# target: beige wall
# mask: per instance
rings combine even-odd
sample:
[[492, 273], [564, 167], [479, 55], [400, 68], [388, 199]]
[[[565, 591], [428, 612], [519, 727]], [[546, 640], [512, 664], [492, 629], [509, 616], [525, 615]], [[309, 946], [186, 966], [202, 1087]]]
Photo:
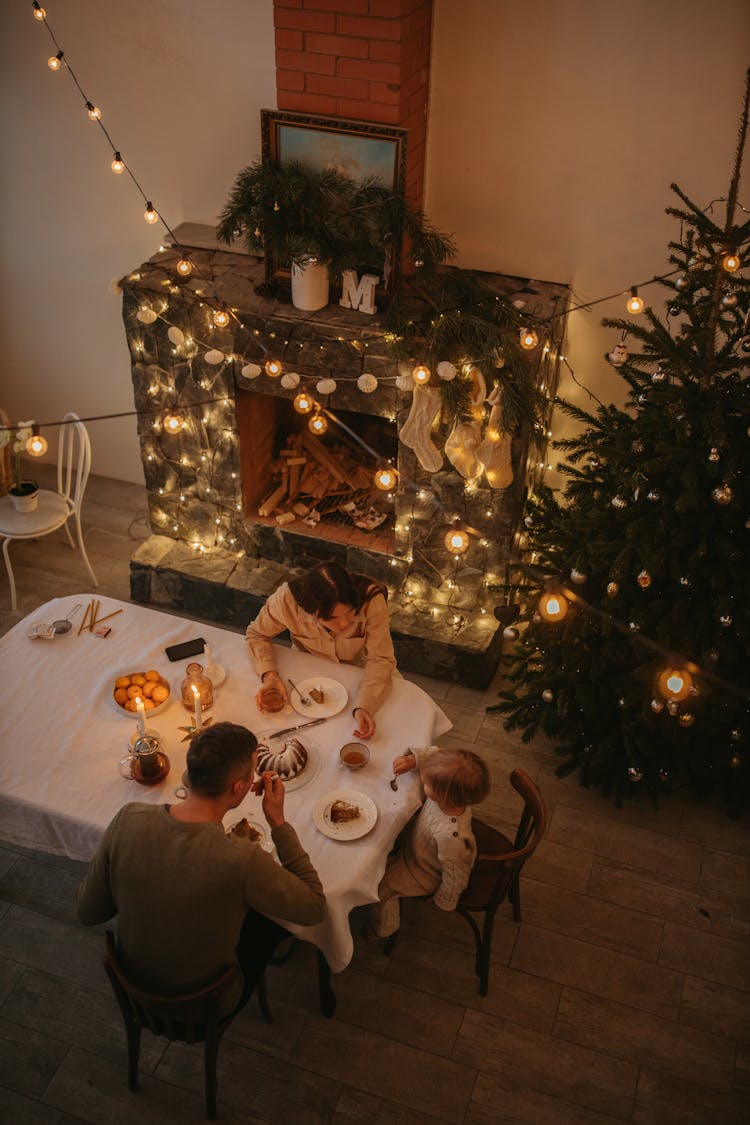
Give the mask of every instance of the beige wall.
[[[672, 226], [663, 214], [674, 179], [703, 204], [726, 190], [750, 32], [749, 0], [627, 0], [436, 0], [426, 202], [431, 219], [457, 234], [463, 265], [569, 282], [590, 299], [661, 271]], [[110, 282], [156, 250], [160, 235], [142, 221], [142, 202], [127, 177], [113, 177], [106, 143], [87, 117], [70, 79], [45, 67], [52, 45], [23, 0], [0, 4], [1, 117], [4, 148], [0, 324], [3, 339], [0, 402], [16, 418], [55, 419], [71, 408], [87, 415], [132, 410], [130, 374], [118, 299], [109, 293]], [[258, 154], [260, 107], [275, 105], [272, 0], [124, 0], [104, 4], [89, 0], [48, 0], [48, 17], [88, 95], [101, 104], [107, 126], [145, 188], [173, 227], [183, 221], [213, 223], [238, 170]], [[597, 328], [600, 314], [620, 312], [621, 302], [570, 320], [568, 351], [579, 378], [605, 399], [619, 395], [619, 385], [600, 355], [612, 344], [612, 333]], [[141, 481], [134, 418], [91, 424], [96, 473]], [[580, 402], [586, 398], [566, 383], [561, 390]]]
[[[435, 0], [426, 207], [432, 221], [458, 235], [461, 265], [569, 283], [585, 301], [612, 293], [666, 269], [668, 239], [678, 237], [677, 224], [663, 210], [677, 200], [668, 187], [674, 181], [701, 207], [728, 191], [745, 71], [750, 61], [750, 0], [536, 0]], [[604, 401], [623, 400], [623, 383], [602, 357], [620, 337], [599, 323], [602, 316], [625, 316], [623, 297], [569, 317], [566, 353], [577, 377]], [[559, 393], [587, 409], [592, 401], [566, 376]], [[750, 155], [747, 151], [742, 201], [750, 208]], [[562, 415], [552, 426], [557, 437], [569, 431], [570, 422]], [[648, 289], [659, 313], [665, 303], [659, 286]]]

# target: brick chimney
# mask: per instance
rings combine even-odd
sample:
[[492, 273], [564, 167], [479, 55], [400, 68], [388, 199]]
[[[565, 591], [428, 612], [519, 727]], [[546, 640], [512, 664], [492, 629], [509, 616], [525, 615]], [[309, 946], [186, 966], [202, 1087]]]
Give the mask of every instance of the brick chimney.
[[274, 0], [277, 99], [278, 109], [399, 126], [408, 130], [406, 181], [406, 193], [412, 201], [421, 207], [423, 199], [425, 152], [432, 9], [432, 0]]

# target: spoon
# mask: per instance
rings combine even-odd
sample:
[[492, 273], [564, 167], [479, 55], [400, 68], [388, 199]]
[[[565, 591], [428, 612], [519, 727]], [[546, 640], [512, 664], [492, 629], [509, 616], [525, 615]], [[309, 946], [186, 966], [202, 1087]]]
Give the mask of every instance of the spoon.
[[312, 705], [312, 699], [308, 696], [303, 694], [300, 690], [288, 676], [288, 681], [292, 687], [297, 693], [299, 697], [302, 704], [308, 706]]
[[398, 789], [397, 775], [394, 775], [392, 779], [390, 779], [389, 784], [392, 789], [395, 793]]
[[81, 607], [81, 603], [77, 603], [70, 611], [66, 618], [53, 621], [52, 624], [56, 634], [63, 634], [68, 632], [72, 627], [72, 623], [70, 619]]

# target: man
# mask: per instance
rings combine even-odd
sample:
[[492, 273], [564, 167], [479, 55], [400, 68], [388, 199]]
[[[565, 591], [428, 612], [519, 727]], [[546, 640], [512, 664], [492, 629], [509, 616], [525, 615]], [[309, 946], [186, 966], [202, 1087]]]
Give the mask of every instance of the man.
[[243, 976], [221, 1006], [223, 1014], [244, 1005], [275, 947], [287, 932], [263, 915], [274, 915], [305, 926], [321, 922], [327, 909], [321, 883], [294, 830], [284, 819], [284, 786], [279, 778], [266, 773], [257, 785], [281, 866], [255, 842], [225, 833], [221, 822], [226, 812], [240, 805], [251, 788], [257, 757], [257, 738], [243, 726], [223, 721], [203, 729], [193, 741], [187, 754], [189, 787], [187, 799], [175, 805], [125, 804], [109, 825], [77, 894], [78, 916], [82, 923], [92, 926], [118, 915], [118, 953], [125, 972], [144, 989], [165, 994], [187, 993], [202, 988], [233, 963], [239, 963]]

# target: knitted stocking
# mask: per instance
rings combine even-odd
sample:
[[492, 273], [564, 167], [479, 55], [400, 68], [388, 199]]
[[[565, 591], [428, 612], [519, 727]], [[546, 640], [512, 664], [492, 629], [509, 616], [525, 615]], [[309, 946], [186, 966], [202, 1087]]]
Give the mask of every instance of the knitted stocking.
[[486, 387], [484, 379], [480, 371], [473, 367], [472, 372], [473, 387], [471, 397], [472, 413], [476, 415], [469, 423], [456, 422], [445, 443], [445, 453], [454, 468], [466, 479], [472, 479], [482, 474], [484, 466], [478, 452], [481, 439], [481, 413], [480, 408], [486, 394]]
[[476, 452], [484, 465], [488, 484], [493, 488], [505, 489], [513, 482], [513, 472], [511, 460], [512, 435], [501, 430], [500, 386], [496, 385], [487, 400], [492, 406], [484, 439]]
[[410, 413], [399, 434], [400, 441], [414, 451], [422, 467], [427, 471], [433, 473], [439, 471], [442, 465], [442, 455], [432, 441], [430, 435], [432, 425], [441, 405], [441, 397], [439, 389], [415, 385]]

